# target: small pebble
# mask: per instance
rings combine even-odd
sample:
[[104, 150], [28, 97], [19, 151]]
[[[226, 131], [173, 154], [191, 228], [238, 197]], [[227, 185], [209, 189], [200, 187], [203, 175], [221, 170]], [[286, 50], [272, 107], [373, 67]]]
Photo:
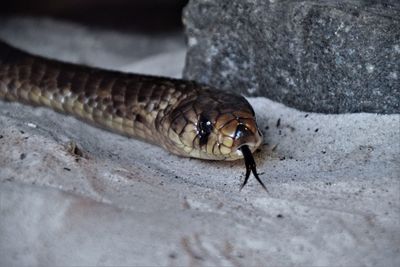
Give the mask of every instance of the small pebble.
[[33, 128], [37, 128], [37, 125], [32, 123], [27, 123], [27, 126]]
[[177, 258], [177, 255], [173, 252], [168, 255], [170, 257], [168, 258], [175, 259]]
[[277, 121], [276, 127], [278, 127], [276, 128], [280, 127], [281, 121], [280, 117]]

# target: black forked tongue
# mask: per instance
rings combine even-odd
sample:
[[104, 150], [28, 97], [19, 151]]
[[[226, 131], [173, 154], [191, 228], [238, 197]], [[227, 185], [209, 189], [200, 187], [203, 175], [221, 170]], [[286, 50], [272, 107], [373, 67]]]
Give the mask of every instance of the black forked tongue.
[[243, 183], [240, 188], [240, 190], [247, 184], [250, 174], [251, 171], [257, 180], [261, 185], [266, 192], [268, 192], [267, 188], [266, 187], [259, 177], [256, 169], [256, 165], [252, 154], [248, 146], [246, 145], [244, 145], [240, 148], [243, 154], [245, 162], [246, 170], [246, 174], [245, 179]]

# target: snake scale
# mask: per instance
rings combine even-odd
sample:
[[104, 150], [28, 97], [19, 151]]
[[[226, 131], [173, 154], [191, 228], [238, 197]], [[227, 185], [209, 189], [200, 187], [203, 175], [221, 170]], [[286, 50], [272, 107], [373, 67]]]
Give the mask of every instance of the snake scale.
[[265, 190], [266, 188], [256, 172], [256, 165], [252, 154], [262, 143], [262, 135], [257, 126], [254, 110], [244, 97], [191, 81], [138, 74], [124, 73], [62, 62], [30, 54], [0, 41], [0, 99], [7, 101], [15, 101], [36, 106], [45, 106], [62, 113], [68, 114], [97, 126], [160, 146], [174, 154], [181, 156], [212, 160], [233, 160], [244, 158], [246, 167], [246, 176], [241, 188], [247, 183], [251, 171]]

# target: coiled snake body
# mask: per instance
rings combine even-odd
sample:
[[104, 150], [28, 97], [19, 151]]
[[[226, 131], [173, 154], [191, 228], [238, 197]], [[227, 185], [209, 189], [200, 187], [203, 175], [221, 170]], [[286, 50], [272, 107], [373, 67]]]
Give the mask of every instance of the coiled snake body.
[[246, 167], [246, 178], [241, 188], [246, 184], [251, 170], [260, 183], [265, 188], [258, 176], [252, 153], [261, 144], [262, 136], [257, 126], [254, 112], [250, 104], [243, 97], [190, 81], [167, 78], [110, 71], [52, 60], [29, 54], [0, 41], [0, 99], [8, 101], [16, 101], [32, 105], [49, 107], [59, 112], [65, 113], [115, 132], [158, 145], [177, 155], [212, 160], [234, 160], [245, 157]]

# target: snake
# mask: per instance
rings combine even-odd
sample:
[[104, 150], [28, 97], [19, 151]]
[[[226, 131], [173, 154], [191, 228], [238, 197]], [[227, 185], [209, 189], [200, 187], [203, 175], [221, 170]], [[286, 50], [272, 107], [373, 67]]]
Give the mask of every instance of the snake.
[[230, 161], [244, 158], [246, 170], [245, 177], [240, 190], [246, 185], [251, 172], [265, 190], [268, 190], [258, 175], [253, 154], [262, 142], [263, 136], [257, 124], [255, 113], [248, 101], [242, 96], [193, 81], [148, 75], [121, 72], [59, 61], [29, 53], [0, 40], [0, 100], [50, 108], [55, 111], [72, 116], [98, 127], [162, 147], [171, 153], [179, 156], [210, 160], [221, 160]]

